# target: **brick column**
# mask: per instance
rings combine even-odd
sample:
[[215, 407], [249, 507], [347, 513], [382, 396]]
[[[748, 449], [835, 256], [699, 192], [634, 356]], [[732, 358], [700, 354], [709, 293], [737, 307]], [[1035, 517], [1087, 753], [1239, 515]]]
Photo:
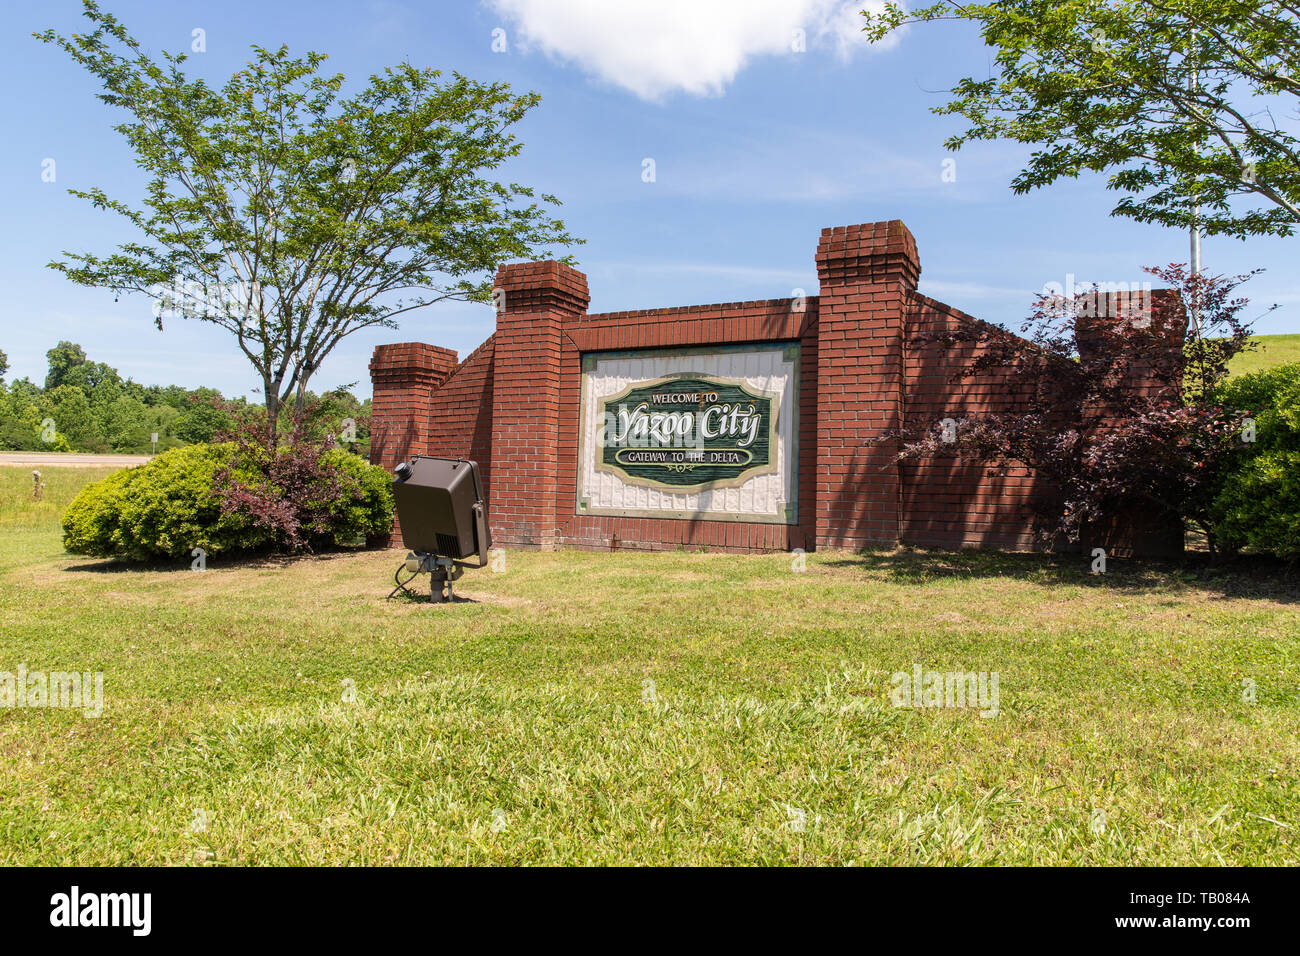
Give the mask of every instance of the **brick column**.
[[904, 379], [903, 351], [904, 313], [909, 296], [915, 291], [921, 268], [914, 238], [901, 220], [823, 229], [816, 257], [820, 286], [818, 330], [817, 458], [815, 531], [817, 546], [856, 548], [874, 544], [895, 544], [901, 537], [901, 481], [898, 467], [893, 460], [898, 443], [872, 444], [873, 439], [901, 426]]
[[586, 275], [557, 261], [503, 265], [498, 271], [495, 288], [498, 310], [495, 338], [492, 443], [491, 448], [492, 482], [489, 511], [494, 541], [507, 546], [535, 547], [546, 550], [555, 548], [557, 533], [560, 398], [562, 355], [562, 326], [564, 318], [585, 313], [589, 300]]
[[[373, 390], [369, 462], [391, 470], [397, 463], [413, 455], [428, 453], [431, 400], [434, 393], [457, 366], [457, 352], [421, 343], [403, 343], [376, 347], [369, 366]], [[395, 514], [393, 535], [388, 544], [401, 544], [399, 523]]]
[[420, 343], [403, 343], [376, 347], [369, 366], [373, 388], [370, 457], [371, 463], [390, 468], [413, 455], [427, 453], [432, 395], [457, 366], [457, 355], [455, 351]]
[[[1117, 428], [1127, 408], [1165, 402], [1181, 405], [1181, 379], [1162, 381], [1180, 366], [1189, 321], [1178, 291], [1171, 289], [1153, 289], [1147, 299], [1133, 292], [1104, 292], [1085, 295], [1075, 323], [1076, 338], [1082, 358], [1117, 364], [1116, 400], [1084, 410], [1094, 421], [1095, 436]], [[1185, 544], [1184, 528], [1178, 514], [1150, 502], [1083, 528], [1081, 546], [1086, 554], [1101, 546], [1110, 557], [1168, 558], [1182, 555]], [[1149, 338], [1139, 337], [1127, 343], [1128, 354], [1100, 352], [1120, 348], [1119, 340], [1106, 341], [1106, 330], [1109, 326], [1112, 336], [1135, 320], [1137, 329], [1149, 329]]]

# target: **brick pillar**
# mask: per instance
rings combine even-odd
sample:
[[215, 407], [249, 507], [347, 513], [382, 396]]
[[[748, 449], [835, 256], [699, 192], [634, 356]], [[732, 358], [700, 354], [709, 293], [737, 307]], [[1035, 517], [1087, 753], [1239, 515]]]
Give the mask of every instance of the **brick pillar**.
[[457, 366], [457, 355], [455, 351], [420, 343], [402, 343], [376, 347], [369, 366], [373, 388], [370, 461], [390, 469], [400, 461], [413, 455], [427, 453], [432, 395]]
[[[403, 343], [376, 347], [369, 365], [373, 390], [370, 447], [370, 462], [391, 470], [397, 463], [414, 455], [427, 453], [431, 421], [431, 400], [434, 393], [457, 366], [457, 352], [421, 343]], [[400, 535], [400, 529], [394, 517], [394, 535]]]
[[894, 458], [898, 443], [872, 444], [872, 440], [902, 425], [904, 309], [919, 279], [920, 265], [914, 238], [901, 220], [823, 229], [816, 256], [820, 284], [818, 334], [817, 460], [815, 530], [817, 546], [858, 548], [872, 544], [895, 544], [901, 537], [901, 478]]
[[503, 545], [551, 549], [555, 547], [558, 524], [559, 431], [562, 348], [562, 325], [564, 318], [585, 313], [589, 300], [586, 275], [555, 260], [507, 265], [499, 268], [494, 289], [498, 307], [495, 341], [491, 459], [492, 483], [489, 510], [493, 539]]
[[[1181, 379], [1168, 374], [1180, 367], [1189, 320], [1178, 292], [1172, 289], [1153, 289], [1146, 298], [1135, 292], [1108, 292], [1085, 295], [1075, 324], [1076, 338], [1082, 358], [1117, 363], [1115, 389], [1119, 396], [1112, 407], [1108, 402], [1085, 410], [1095, 423], [1094, 435], [1101, 435], [1116, 428], [1129, 407], [1140, 409], [1148, 402], [1181, 404]], [[1100, 546], [1112, 557], [1168, 558], [1183, 554], [1186, 539], [1181, 519], [1174, 510], [1165, 510], [1153, 501], [1083, 528], [1082, 548], [1087, 553]], [[1115, 340], [1107, 342], [1105, 331], [1110, 326], [1112, 336], [1134, 321], [1150, 335], [1129, 342], [1127, 355], [1099, 351], [1119, 348]]]

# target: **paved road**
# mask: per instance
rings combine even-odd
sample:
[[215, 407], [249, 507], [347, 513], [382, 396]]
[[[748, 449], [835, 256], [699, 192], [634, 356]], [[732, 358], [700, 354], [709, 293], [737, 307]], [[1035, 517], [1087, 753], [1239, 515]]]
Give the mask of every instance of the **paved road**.
[[44, 466], [55, 467], [126, 467], [142, 464], [149, 461], [152, 456], [146, 455], [110, 455], [70, 453], [15, 452], [0, 452], [0, 465], [9, 465], [40, 468]]

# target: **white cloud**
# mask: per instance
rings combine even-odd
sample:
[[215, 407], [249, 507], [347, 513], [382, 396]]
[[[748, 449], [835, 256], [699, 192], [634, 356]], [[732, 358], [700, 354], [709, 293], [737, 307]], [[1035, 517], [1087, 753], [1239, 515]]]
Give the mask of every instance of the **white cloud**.
[[[899, 42], [895, 34], [871, 48], [861, 32], [863, 21], [858, 11], [884, 7], [876, 0], [698, 0], [484, 0], [511, 23], [519, 35], [513, 45], [526, 51], [534, 47], [560, 60], [575, 63], [588, 72], [648, 100], [658, 100], [678, 91], [700, 96], [719, 96], [752, 57], [768, 55], [815, 55], [817, 50], [830, 50], [843, 59], [868, 49], [890, 49]], [[807, 53], [795, 53], [797, 31], [801, 31]]]

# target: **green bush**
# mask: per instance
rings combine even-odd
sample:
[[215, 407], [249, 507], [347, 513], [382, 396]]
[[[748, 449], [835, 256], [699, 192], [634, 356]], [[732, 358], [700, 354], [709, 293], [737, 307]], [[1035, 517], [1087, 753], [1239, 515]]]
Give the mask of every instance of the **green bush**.
[[1291, 363], [1232, 379], [1220, 388], [1215, 397], [1227, 407], [1248, 411], [1255, 422], [1255, 441], [1245, 443], [1216, 496], [1212, 509], [1212, 521], [1217, 545], [1228, 552], [1248, 547], [1286, 558], [1300, 558], [1300, 363]]
[[[196, 547], [209, 555], [287, 550], [285, 536], [250, 512], [225, 504], [218, 483], [224, 470], [242, 484], [274, 493], [261, 463], [234, 443], [192, 445], [167, 451], [144, 465], [122, 471], [85, 488], [71, 503], [63, 518], [64, 546], [71, 553], [139, 560], [188, 558]], [[391, 530], [393, 510], [390, 476], [381, 468], [370, 465], [350, 453], [335, 449], [324, 453], [320, 462], [339, 479], [341, 493], [311, 506], [328, 517], [323, 526], [316, 527], [308, 542], [314, 549], [334, 547]]]
[[334, 544], [340, 544], [353, 540], [388, 534], [392, 529], [395, 503], [392, 493], [392, 476], [383, 468], [369, 464], [355, 454], [337, 448], [326, 452], [322, 457], [322, 463], [334, 470], [342, 477], [350, 493], [331, 502], [328, 510], [333, 524]]

